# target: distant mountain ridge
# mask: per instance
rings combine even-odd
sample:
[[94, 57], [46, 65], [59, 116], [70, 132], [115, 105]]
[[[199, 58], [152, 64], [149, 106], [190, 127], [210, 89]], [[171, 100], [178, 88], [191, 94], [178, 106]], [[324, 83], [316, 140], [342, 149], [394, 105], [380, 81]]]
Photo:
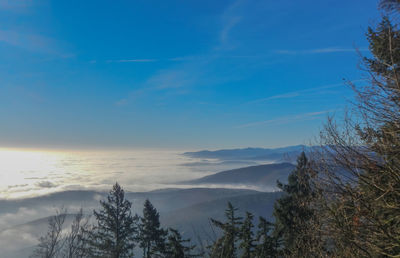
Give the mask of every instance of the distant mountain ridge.
[[303, 145], [298, 145], [294, 146], [291, 146], [279, 148], [253, 148], [231, 149], [226, 149], [213, 151], [205, 150], [194, 152], [186, 152], [182, 154], [187, 157], [196, 158], [212, 159], [227, 160], [268, 160], [278, 162], [286, 161], [289, 162], [294, 162], [299, 154], [303, 151], [309, 150], [315, 147], [311, 147]]
[[183, 184], [195, 185], [208, 184], [232, 184], [249, 185], [262, 186], [275, 188], [277, 180], [284, 182], [286, 182], [289, 174], [292, 172], [295, 167], [292, 163], [275, 163], [274, 164], [270, 164], [253, 166], [230, 170], [225, 171], [193, 180], [181, 182]]

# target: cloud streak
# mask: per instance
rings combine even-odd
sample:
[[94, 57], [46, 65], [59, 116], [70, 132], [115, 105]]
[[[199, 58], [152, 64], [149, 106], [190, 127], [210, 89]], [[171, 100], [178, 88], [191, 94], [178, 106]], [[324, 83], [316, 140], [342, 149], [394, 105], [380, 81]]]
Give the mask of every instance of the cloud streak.
[[0, 0], [0, 9], [9, 10], [17, 10], [24, 9], [31, 6], [33, 1], [34, 0]]
[[238, 14], [238, 11], [243, 1], [241, 0], [237, 0], [232, 3], [232, 4], [228, 6], [222, 14], [221, 17], [221, 24], [222, 26], [219, 32], [219, 45], [214, 48], [217, 50], [231, 50], [236, 47], [230, 43], [230, 35], [234, 28], [241, 22], [243, 17], [241, 17], [243, 16]]
[[265, 125], [279, 125], [309, 120], [312, 120], [320, 118], [321, 116], [333, 111], [334, 110], [326, 110], [324, 111], [312, 112], [300, 114], [292, 116], [287, 116], [275, 119], [273, 119], [261, 121], [251, 123], [243, 124], [235, 127], [238, 128], [245, 128], [258, 126]]
[[[245, 104], [252, 104], [270, 101], [270, 100], [289, 99], [303, 96], [318, 95], [326, 94], [328, 92], [322, 90], [337, 88], [341, 87], [345, 85], [345, 81], [341, 83], [331, 84], [307, 89], [289, 92], [281, 94], [271, 96], [264, 98], [258, 99], [251, 101], [250, 101]], [[350, 82], [352, 83], [361, 82], [366, 80], [360, 79], [358, 80], [354, 80]]]
[[36, 52], [48, 54], [57, 55], [61, 57], [66, 58], [73, 56], [74, 55], [63, 53], [57, 48], [59, 42], [49, 37], [44, 36], [37, 34], [32, 34], [21, 32], [9, 30], [0, 30], [0, 41], [10, 46], [16, 47], [27, 50], [32, 52]]
[[319, 48], [303, 50], [276, 50], [273, 52], [277, 54], [292, 55], [297, 55], [316, 54], [321, 54], [338, 53], [353, 52], [362, 51], [360, 52], [368, 51], [368, 48], [358, 48], [360, 49], [352, 48], [333, 47], [330, 47], [326, 48]]
[[172, 89], [181, 88], [186, 86], [191, 85], [197, 76], [194, 70], [188, 70], [182, 69], [176, 68], [178, 69], [173, 69], [163, 70], [149, 79], [146, 83], [150, 88], [159, 90], [168, 89]]
[[225, 44], [229, 39], [229, 35], [232, 29], [240, 22], [241, 18], [242, 17], [236, 16], [232, 16], [234, 17], [230, 17], [223, 27], [220, 33], [220, 40], [221, 44]]
[[189, 92], [189, 88], [195, 86], [200, 85], [209, 84], [211, 76], [210, 71], [208, 67], [210, 63], [221, 57], [222, 53], [227, 50], [231, 50], [233, 47], [230, 43], [230, 34], [237, 25], [242, 20], [242, 16], [238, 15], [237, 12], [243, 0], [236, 0], [223, 11], [220, 17], [220, 28], [218, 32], [218, 43], [203, 54], [189, 56], [177, 57], [165, 59], [138, 59], [116, 60], [113, 62], [153, 62], [163, 60], [175, 62], [179, 62], [179, 64], [167, 69], [159, 70], [144, 82], [142, 83], [142, 87], [134, 91], [130, 92], [129, 96], [122, 98], [114, 103], [118, 106], [126, 105], [130, 99], [145, 95], [151, 92], [163, 91], [169, 95], [185, 94]]
[[107, 60], [108, 63], [143, 63], [156, 62], [159, 60], [157, 59], [121, 59], [119, 60]]
[[344, 83], [336, 83], [338, 84], [333, 84], [321, 86], [320, 87], [310, 88], [303, 90], [301, 90], [289, 92], [282, 94], [275, 95], [260, 99], [254, 100], [247, 103], [250, 104], [264, 102], [272, 100], [293, 98], [310, 94], [318, 94], [320, 90], [335, 88], [339, 87], [344, 85]]

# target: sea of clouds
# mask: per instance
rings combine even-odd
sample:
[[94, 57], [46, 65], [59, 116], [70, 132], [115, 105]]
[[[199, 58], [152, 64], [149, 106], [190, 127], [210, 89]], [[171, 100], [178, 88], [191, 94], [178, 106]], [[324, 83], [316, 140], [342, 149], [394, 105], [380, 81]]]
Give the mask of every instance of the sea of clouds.
[[[47, 228], [47, 217], [54, 214], [57, 209], [64, 205], [70, 213], [75, 213], [82, 207], [82, 203], [75, 202], [78, 198], [62, 194], [62, 202], [39, 197], [47, 194], [75, 190], [89, 190], [101, 192], [108, 192], [117, 180], [128, 192], [143, 192], [167, 188], [192, 188], [192, 185], [177, 184], [178, 182], [190, 180], [225, 170], [259, 164], [263, 162], [237, 160], [233, 161], [193, 158], [183, 155], [181, 151], [150, 150], [110, 151], [38, 151], [0, 150], [0, 240], [2, 253], [14, 252], [22, 247], [33, 246], [37, 244], [38, 236], [42, 235]], [[91, 191], [90, 195], [84, 206], [84, 212], [90, 214], [104, 196]], [[255, 186], [241, 185], [196, 185], [196, 187], [217, 188], [240, 188], [269, 191], [275, 189], [259, 189]]]
[[69, 190], [108, 190], [117, 180], [128, 191], [146, 191], [164, 188], [177, 187], [173, 183], [189, 180], [224, 170], [258, 164], [254, 162], [230, 162], [208, 159], [198, 159], [185, 156], [180, 151], [152, 150], [111, 151], [59, 151], [55, 152], [43, 151], [27, 151], [1, 150], [0, 155], [0, 199], [7, 199], [31, 197], [48, 193]]

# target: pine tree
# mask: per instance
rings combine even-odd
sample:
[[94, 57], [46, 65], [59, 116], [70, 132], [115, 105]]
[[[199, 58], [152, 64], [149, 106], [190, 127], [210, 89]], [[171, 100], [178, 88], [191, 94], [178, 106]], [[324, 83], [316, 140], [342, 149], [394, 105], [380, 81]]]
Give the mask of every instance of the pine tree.
[[139, 238], [140, 246], [143, 251], [143, 257], [147, 258], [165, 253], [165, 239], [168, 232], [160, 227], [159, 214], [148, 199], [144, 204], [143, 215], [140, 219], [139, 230]]
[[94, 216], [97, 223], [91, 236], [91, 240], [90, 242], [94, 251], [93, 256], [118, 258], [127, 257], [133, 257], [133, 250], [135, 246], [135, 238], [137, 234], [137, 218], [131, 215], [131, 202], [125, 199], [124, 191], [117, 182], [113, 187], [108, 196], [106, 201], [100, 201], [101, 207], [99, 211], [94, 210]]
[[225, 223], [212, 219], [210, 220], [215, 226], [223, 231], [222, 233], [223, 235], [213, 244], [211, 252], [211, 257], [221, 258], [228, 257], [234, 258], [237, 257], [237, 248], [236, 243], [240, 236], [240, 227], [242, 224], [242, 217], [236, 217], [237, 208], [234, 208], [232, 204], [228, 201], [228, 207], [225, 212], [225, 215], [227, 220]]
[[[359, 206], [361, 222], [368, 221], [368, 223], [362, 223], [367, 230], [363, 231], [362, 241], [367, 242], [373, 255], [400, 256], [400, 211], [399, 207], [400, 199], [400, 72], [400, 34], [399, 23], [393, 24], [386, 15], [376, 29], [369, 28], [367, 36], [370, 44], [370, 49], [373, 54], [372, 58], [365, 58], [369, 70], [373, 75], [373, 90], [362, 91], [361, 98], [363, 102], [364, 113], [368, 118], [369, 126], [359, 126], [358, 131], [369, 150], [377, 155], [379, 159], [369, 158], [368, 162], [362, 161], [364, 173], [359, 181], [360, 191], [363, 195]], [[397, 16], [400, 11], [399, 6], [399, 1], [392, 1], [393, 6], [397, 6]]]
[[177, 230], [170, 228], [169, 231], [168, 239], [166, 243], [166, 252], [165, 256], [168, 258], [182, 258], [199, 257], [199, 255], [192, 254], [193, 250], [197, 247], [194, 245], [190, 245], [190, 239], [182, 239], [182, 238], [181, 234]]
[[241, 242], [239, 246], [242, 252], [241, 258], [249, 258], [253, 257], [255, 245], [254, 242], [254, 235], [253, 230], [254, 226], [253, 223], [253, 219], [254, 217], [252, 213], [246, 212], [246, 216], [241, 227], [240, 232], [240, 238]]
[[364, 69], [369, 78], [358, 85], [350, 83], [356, 95], [351, 115], [346, 119], [341, 127], [337, 128], [337, 123], [329, 121], [321, 137], [322, 144], [331, 146], [326, 152], [328, 157], [320, 163], [333, 163], [346, 171], [345, 176], [351, 179], [351, 184], [343, 180], [332, 171], [326, 170], [321, 180], [321, 189], [334, 189], [334, 194], [328, 192], [323, 195], [330, 197], [326, 202], [325, 209], [329, 211], [328, 215], [331, 219], [326, 222], [327, 233], [332, 237], [337, 255], [342, 256], [395, 257], [400, 255], [400, 211], [399, 207], [400, 199], [400, 56], [400, 33], [398, 15], [400, 11], [400, 0], [382, 0], [381, 5], [386, 12], [377, 26], [368, 28], [367, 37], [371, 54], [363, 59]]
[[269, 258], [276, 257], [277, 255], [277, 243], [276, 238], [272, 236], [273, 224], [262, 217], [259, 217], [259, 221], [257, 234], [256, 239], [257, 243], [255, 253], [255, 257], [260, 258]]
[[400, 11], [400, 0], [382, 0], [380, 3], [380, 7], [388, 11]]
[[314, 234], [309, 230], [314, 226], [315, 212], [312, 206], [313, 200], [316, 195], [310, 183], [310, 169], [308, 161], [304, 152], [299, 157], [297, 161], [297, 167], [289, 176], [287, 185], [278, 182], [278, 187], [284, 192], [284, 196], [277, 200], [275, 204], [274, 211], [275, 223], [274, 234], [277, 238], [280, 244], [282, 254], [286, 256], [300, 257], [310, 255], [312, 246], [319, 243], [316, 239], [312, 239]]

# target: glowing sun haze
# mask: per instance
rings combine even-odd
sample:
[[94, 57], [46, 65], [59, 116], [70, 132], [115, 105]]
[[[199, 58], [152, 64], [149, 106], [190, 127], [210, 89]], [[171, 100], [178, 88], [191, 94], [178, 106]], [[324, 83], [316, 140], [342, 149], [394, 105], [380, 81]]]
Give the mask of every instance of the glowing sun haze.
[[[176, 185], [175, 182], [198, 178], [215, 172], [238, 167], [233, 164], [223, 164], [216, 162], [213, 166], [213, 160], [190, 158], [183, 156], [181, 152], [176, 151], [156, 150], [104, 151], [43, 151], [21, 150], [1, 150], [0, 151], [0, 198], [15, 198], [30, 197], [48, 193], [69, 190], [93, 190], [106, 191], [117, 181], [124, 185], [125, 189], [129, 191], [145, 191], [163, 188], [188, 187], [184, 185]], [[182, 166], [187, 163], [200, 164], [192, 166]], [[200, 162], [207, 162], [207, 167], [201, 166]], [[242, 186], [229, 186], [234, 189]]]

